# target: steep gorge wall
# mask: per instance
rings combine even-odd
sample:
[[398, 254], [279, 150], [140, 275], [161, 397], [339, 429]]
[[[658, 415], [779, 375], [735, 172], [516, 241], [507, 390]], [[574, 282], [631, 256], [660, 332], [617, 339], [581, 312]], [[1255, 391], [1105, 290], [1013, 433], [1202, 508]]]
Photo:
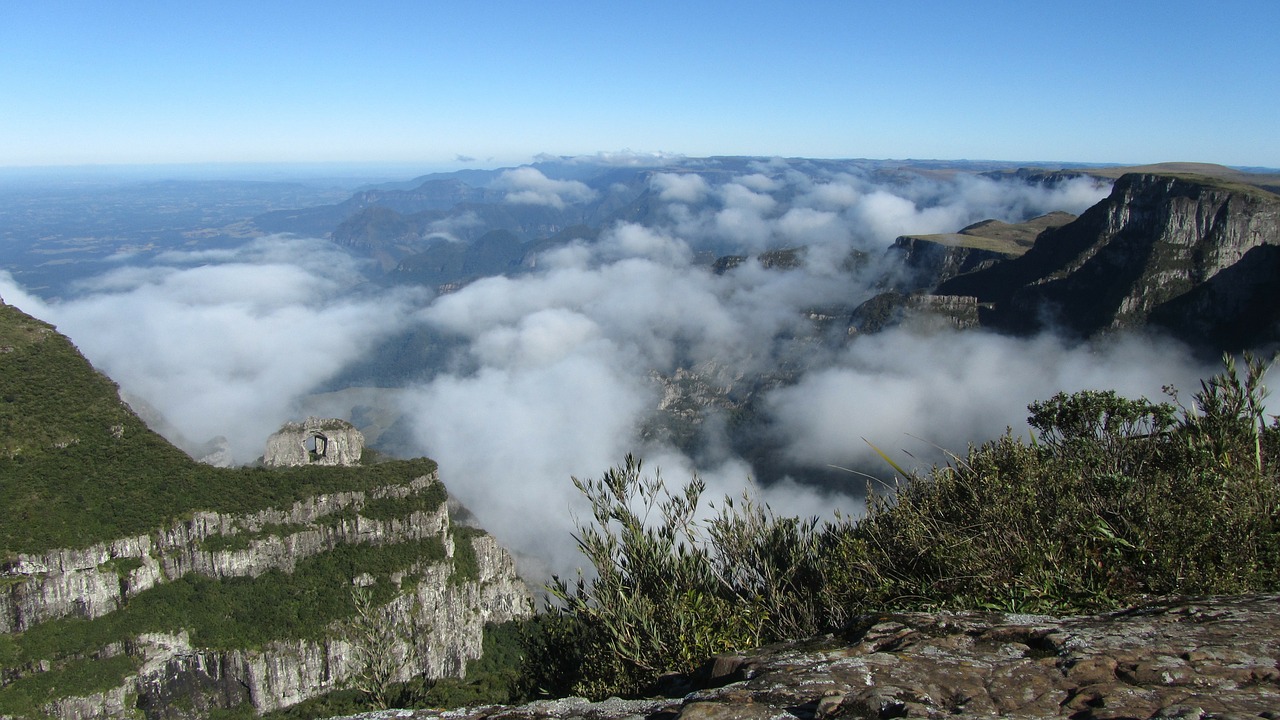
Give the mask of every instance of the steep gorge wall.
[[[366, 493], [360, 491], [311, 496], [285, 509], [269, 509], [243, 516], [203, 511], [150, 533], [76, 549], [60, 549], [40, 554], [16, 554], [0, 572], [0, 633], [20, 632], [38, 623], [70, 615], [92, 619], [119, 608], [130, 597], [166, 581], [192, 572], [217, 578], [259, 575], [273, 568], [291, 572], [299, 560], [347, 543], [391, 544], [441, 535], [447, 527], [447, 511], [443, 504], [432, 513], [417, 512], [403, 518], [378, 520], [357, 516], [333, 520], [334, 516], [349, 509], [357, 514], [369, 498], [404, 497], [422, 491], [440, 480], [433, 474], [414, 479], [404, 486], [388, 486]], [[243, 549], [206, 549], [205, 542], [214, 537], [232, 538], [254, 536]], [[256, 535], [270, 528], [288, 528], [285, 532]]]
[[894, 289], [904, 294], [930, 289], [953, 277], [989, 267], [996, 263], [1011, 258], [1010, 254], [997, 251], [941, 242], [926, 237], [912, 236], [900, 236], [890, 247], [889, 252], [900, 255], [900, 261], [907, 273], [894, 284]]
[[[454, 534], [446, 501], [431, 510], [415, 510], [395, 519], [372, 519], [359, 515], [369, 501], [384, 498], [408, 499], [440, 482], [433, 472], [402, 485], [390, 485], [370, 491], [316, 495], [285, 508], [240, 515], [205, 512], [148, 534], [84, 548], [18, 556], [7, 564], [8, 585], [0, 598], [0, 613], [6, 633], [21, 632], [47, 620], [70, 616], [93, 618], [107, 615], [147, 589], [191, 573], [217, 578], [252, 577], [274, 569], [290, 573], [301, 560], [346, 544], [393, 545], [439, 537], [445, 558], [423, 558], [388, 578], [401, 591], [373, 611], [393, 631], [376, 651], [391, 658], [395, 681], [463, 676], [468, 661], [481, 657], [484, 626], [526, 616], [533, 610], [529, 589], [518, 576], [512, 557], [488, 535]], [[63, 718], [112, 718], [144, 716], [149, 718], [204, 717], [210, 710], [250, 703], [259, 714], [346, 687], [367, 670], [368, 649], [350, 632], [349, 621], [336, 621], [319, 638], [274, 640], [259, 647], [211, 648], [194, 645], [185, 629], [144, 634], [91, 651], [95, 662], [126, 655], [136, 668], [117, 686], [82, 697], [59, 697], [44, 704], [40, 713]], [[470, 575], [459, 574], [456, 542], [467, 542], [474, 560]], [[3, 677], [5, 683], [55, 668], [58, 663], [40, 662]], [[243, 548], [209, 549], [208, 544], [237, 539]]]
[[1280, 336], [1275, 273], [1280, 264], [1280, 196], [1254, 187], [1195, 176], [1131, 173], [1117, 180], [1110, 196], [1067, 225], [1045, 231], [1023, 256], [941, 283], [936, 293], [973, 296], [990, 308], [983, 318], [984, 324], [1016, 332], [1031, 332], [1051, 327], [1084, 337], [1109, 330], [1155, 324], [1190, 342], [1234, 350]]
[[[337, 628], [325, 641], [294, 640], [279, 641], [255, 650], [208, 651], [192, 647], [184, 635], [153, 637], [133, 650], [147, 661], [137, 675], [126, 683], [137, 696], [137, 704], [149, 716], [161, 716], [173, 705], [208, 708], [248, 701], [259, 713], [279, 709], [344, 687], [362, 671], [360, 649]], [[423, 631], [420, 636], [402, 635], [378, 650], [392, 657], [396, 681], [404, 682], [421, 675], [434, 678], [463, 676], [468, 661], [480, 657], [483, 628], [488, 622], [503, 622], [529, 614], [528, 590], [516, 576], [513, 560], [491, 537], [472, 538], [479, 571], [477, 578], [463, 582], [451, 581], [449, 564], [438, 564], [422, 569], [420, 581], [383, 608], [396, 623]]]

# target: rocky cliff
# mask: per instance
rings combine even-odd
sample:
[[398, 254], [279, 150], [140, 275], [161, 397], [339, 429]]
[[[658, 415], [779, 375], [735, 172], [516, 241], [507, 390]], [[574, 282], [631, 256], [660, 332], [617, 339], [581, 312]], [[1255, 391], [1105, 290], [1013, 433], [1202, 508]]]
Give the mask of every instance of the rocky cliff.
[[998, 613], [906, 613], [861, 618], [842, 633], [773, 646], [715, 659], [697, 676], [668, 678], [673, 698], [592, 702], [577, 698], [538, 702], [518, 707], [487, 707], [446, 713], [397, 711], [394, 718], [421, 718], [540, 720], [553, 718], [702, 720], [752, 718], [850, 719], [1011, 717], [1092, 720], [1131, 718], [1276, 718], [1280, 712], [1280, 596], [1254, 596], [1167, 601], [1107, 615], [1058, 618]]
[[1280, 292], [1273, 281], [1280, 268], [1280, 196], [1256, 187], [1202, 176], [1136, 173], [1119, 177], [1110, 196], [1067, 225], [1045, 231], [1023, 256], [945, 281], [937, 289], [938, 294], [974, 296], [986, 306], [982, 323], [1013, 332], [1033, 332], [1049, 326], [1081, 337], [1119, 328], [1154, 325], [1194, 344], [1232, 351], [1280, 339]]
[[44, 621], [70, 616], [92, 620], [124, 606], [130, 598], [157, 585], [195, 572], [212, 578], [255, 577], [273, 568], [290, 573], [301, 560], [341, 545], [356, 543], [383, 545], [443, 536], [449, 528], [447, 510], [442, 502], [434, 511], [416, 511], [399, 518], [376, 520], [359, 515], [369, 501], [392, 498], [403, 500], [426, 495], [439, 481], [434, 474], [414, 479], [402, 486], [388, 486], [371, 491], [318, 495], [283, 509], [270, 509], [242, 516], [197, 511], [192, 517], [148, 533], [82, 548], [12, 554], [3, 564], [0, 574], [6, 584], [0, 596], [0, 633], [22, 632]]
[[[18, 555], [4, 565], [5, 592], [0, 598], [0, 618], [5, 633], [39, 632], [57, 618], [79, 618], [78, 622], [60, 629], [98, 634], [127, 621], [112, 616], [128, 612], [135, 597], [145, 603], [152, 589], [194, 574], [220, 580], [260, 576], [271, 571], [289, 574], [305, 561], [355, 545], [396, 549], [414, 541], [435, 541], [442, 552], [411, 559], [384, 580], [397, 589], [376, 611], [395, 629], [378, 651], [394, 657], [395, 682], [418, 677], [460, 677], [468, 661], [480, 657], [484, 625], [525, 616], [531, 611], [530, 597], [509, 555], [490, 536], [453, 532], [446, 503], [393, 518], [376, 517], [398, 502], [408, 505], [440, 488], [438, 479], [427, 475], [402, 486], [320, 496], [284, 508], [240, 516], [206, 512], [148, 534], [80, 549]], [[362, 652], [339, 619], [318, 633], [237, 647], [208, 647], [193, 639], [179, 616], [170, 630], [118, 637], [79, 654], [97, 661], [123, 657], [129, 670], [112, 686], [85, 696], [56, 697], [41, 705], [41, 712], [68, 718], [132, 716], [137, 709], [147, 717], [198, 717], [211, 708], [250, 703], [259, 712], [281, 708], [349, 685], [365, 670]], [[5, 690], [38, 683], [43, 672], [57, 672], [78, 658], [56, 653], [4, 670]], [[375, 577], [329, 578], [353, 587], [375, 584]]]
[[1063, 212], [1053, 212], [1022, 223], [1011, 224], [995, 220], [985, 220], [968, 226], [955, 233], [901, 236], [890, 246], [889, 254], [899, 256], [900, 265], [905, 271], [891, 283], [895, 291], [909, 293], [931, 289], [943, 282], [959, 275], [985, 269], [1005, 260], [1020, 256], [1033, 246], [1035, 239], [1047, 229], [1059, 227], [1074, 220], [1076, 216]]
[[[423, 459], [365, 466], [311, 462], [297, 467], [220, 469], [198, 464], [156, 435], [119, 399], [116, 388], [51, 327], [0, 303], [0, 508], [0, 688], [0, 717], [118, 718], [197, 718], [223, 707], [266, 711], [363, 682], [376, 671], [384, 682], [463, 675], [469, 660], [480, 657], [484, 626], [529, 614], [531, 599], [508, 554], [483, 532], [454, 525], [434, 462]], [[286, 437], [289, 449], [350, 463], [359, 459], [359, 437], [345, 422], [299, 423]]]
[[[257, 648], [218, 650], [195, 647], [185, 633], [141, 636], [125, 649], [144, 663], [135, 676], [129, 678], [121, 685], [147, 717], [192, 716], [184, 708], [196, 708], [200, 717], [210, 708], [251, 704], [258, 713], [278, 709], [345, 687], [366, 671], [364, 653], [371, 651], [387, 656], [394, 671], [389, 680], [405, 682], [422, 675], [430, 678], [463, 677], [468, 661], [480, 657], [484, 624], [525, 616], [531, 608], [526, 588], [516, 577], [511, 557], [488, 536], [469, 539], [477, 559], [477, 576], [464, 582], [453, 582], [450, 563], [437, 563], [416, 569], [416, 582], [408, 581], [409, 573], [394, 579], [406, 589], [379, 611], [404, 632], [390, 632], [376, 648], [361, 648], [359, 640], [337, 626], [330, 636], [320, 639], [279, 640]], [[98, 714], [103, 717], [115, 717], [113, 713]]]
[[873, 334], [891, 327], [905, 327], [917, 332], [925, 333], [945, 329], [969, 329], [979, 326], [979, 309], [975, 299], [967, 296], [932, 295], [918, 292], [909, 294], [893, 291], [889, 291], [875, 296], [855, 308], [849, 316], [847, 336], [851, 338], [861, 334]]

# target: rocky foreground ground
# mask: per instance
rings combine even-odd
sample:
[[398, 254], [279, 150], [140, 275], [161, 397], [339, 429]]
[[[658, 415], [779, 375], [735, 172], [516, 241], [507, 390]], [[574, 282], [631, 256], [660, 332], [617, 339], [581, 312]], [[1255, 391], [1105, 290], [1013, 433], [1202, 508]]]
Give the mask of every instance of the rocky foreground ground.
[[496, 706], [450, 711], [388, 711], [359, 717], [536, 720], [545, 718], [599, 720], [642, 719], [718, 720], [724, 718], [954, 718], [983, 717], [1103, 719], [1140, 718], [1226, 719], [1231, 718], [1280, 718], [1280, 595], [1167, 601], [1113, 614], [1063, 618], [995, 613], [909, 613], [869, 617], [843, 634], [766, 647], [743, 655], [719, 657], [699, 677], [676, 680], [676, 698], [593, 702], [574, 698], [512, 706]]

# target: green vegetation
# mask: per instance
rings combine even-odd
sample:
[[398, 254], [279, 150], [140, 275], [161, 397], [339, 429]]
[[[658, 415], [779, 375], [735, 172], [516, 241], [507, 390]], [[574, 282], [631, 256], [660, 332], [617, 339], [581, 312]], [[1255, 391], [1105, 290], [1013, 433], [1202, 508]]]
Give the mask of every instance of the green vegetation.
[[128, 577], [133, 571], [142, 567], [144, 563], [141, 559], [134, 557], [120, 557], [109, 560], [101, 565], [100, 569], [108, 569], [114, 572], [122, 578]]
[[[903, 472], [895, 493], [870, 495], [865, 517], [827, 520], [782, 517], [750, 496], [706, 503], [703, 483], [695, 478], [676, 492], [631, 457], [596, 480], [573, 480], [592, 505], [591, 517], [575, 535], [595, 574], [552, 583], [549, 610], [527, 622], [486, 628], [484, 658], [469, 665], [466, 679], [345, 689], [275, 715], [282, 718], [334, 715], [381, 705], [424, 707], [516, 701], [545, 694], [603, 696], [647, 692], [664, 672], [690, 672], [714, 654], [839, 628], [863, 613], [942, 608], [1050, 612], [1090, 611], [1121, 607], [1151, 596], [1280, 590], [1280, 425], [1262, 415], [1264, 364], [1247, 357], [1241, 366], [1228, 359], [1221, 375], [1205, 381], [1185, 406], [1172, 390], [1168, 402], [1127, 399], [1102, 390], [1061, 395], [1030, 405], [1030, 437], [1007, 434], [921, 474]], [[220, 470], [196, 464], [145, 427], [117, 397], [116, 389], [48, 326], [0, 305], [0, 504], [0, 548], [9, 553], [75, 546], [145, 532], [201, 509], [244, 514], [323, 493], [402, 485], [436, 470], [429, 460], [379, 462], [369, 466]], [[193, 645], [210, 649], [253, 648], [281, 639], [318, 639], [385, 603], [419, 576], [419, 565], [445, 559], [441, 538], [387, 546], [347, 545], [300, 561], [294, 572], [218, 580], [190, 574], [139, 593], [118, 610], [95, 619], [61, 618], [0, 639], [0, 714], [32, 716], [51, 698], [88, 694], [118, 686], [137, 666], [117, 645], [142, 633], [187, 631]], [[447, 496], [436, 483], [405, 498], [370, 499], [358, 514], [385, 521], [439, 508]], [[474, 528], [454, 525], [452, 584], [478, 578]], [[241, 549], [257, 538], [293, 533], [299, 526], [279, 525], [204, 540], [204, 550]], [[124, 578], [141, 563], [126, 557], [103, 564]], [[335, 524], [357, 517], [350, 507], [324, 520]], [[216, 712], [224, 718], [253, 716], [251, 707]], [[353, 594], [351, 579], [366, 575], [375, 582]]]
[[1074, 220], [1076, 216], [1063, 212], [1054, 212], [1031, 219], [1025, 223], [1010, 224], [995, 220], [985, 220], [964, 228], [957, 233], [910, 235], [905, 237], [937, 243], [941, 245], [997, 252], [1012, 257], [1020, 256], [1033, 245], [1037, 237], [1046, 229], [1059, 227]]
[[522, 622], [513, 621], [505, 623], [490, 623], [484, 628], [482, 658], [468, 662], [465, 678], [446, 678], [435, 681], [428, 689], [419, 706], [449, 708], [490, 704], [520, 702], [527, 699], [520, 670], [523, 653], [521, 639]]
[[447, 492], [441, 483], [436, 482], [429, 485], [422, 490], [405, 497], [382, 497], [368, 500], [359, 511], [359, 515], [372, 520], [389, 520], [402, 519], [416, 512], [432, 513], [438, 510], [447, 500]]
[[83, 658], [66, 664], [54, 671], [31, 674], [16, 680], [0, 688], [0, 714], [21, 717], [43, 717], [40, 708], [52, 698], [61, 697], [80, 697], [117, 688], [126, 677], [137, 670], [138, 662], [127, 655], [116, 655], [108, 658]]
[[472, 539], [486, 534], [482, 529], [454, 524], [450, 527], [454, 545], [453, 569], [450, 578], [450, 583], [457, 584], [479, 580], [479, 565]]
[[647, 476], [632, 456], [599, 480], [573, 480], [593, 506], [591, 521], [578, 527], [577, 541], [597, 575], [570, 583], [558, 578], [549, 589], [556, 600], [526, 631], [526, 683], [543, 693], [597, 696], [642, 693], [665, 671], [691, 672], [709, 655], [841, 627], [858, 614], [939, 608], [1050, 612], [1089, 611], [1120, 607], [1151, 596], [1280, 590], [1280, 426], [1266, 423], [1262, 410], [1264, 365], [1248, 357], [1241, 370], [1228, 358], [1223, 374], [1204, 382], [1190, 403], [1131, 400], [1106, 391], [1062, 394], [1030, 406], [1033, 433], [1028, 441], [1007, 434], [923, 475], [910, 475], [892, 496], [871, 495], [866, 517], [825, 522], [778, 516], [749, 497], [727, 500], [701, 520], [703, 484], [696, 478], [678, 492], [669, 492], [659, 475]]
[[92, 368], [71, 343], [44, 324], [7, 305], [0, 305], [0, 450], [0, 506], [7, 510], [0, 518], [0, 549], [10, 552], [35, 552], [64, 547], [84, 547], [94, 543], [146, 532], [197, 510], [245, 513], [271, 507], [285, 507], [310, 495], [406, 483], [436, 470], [430, 460], [396, 461], [358, 467], [245, 468], [221, 469], [198, 464], [153, 432], [119, 399], [116, 386]]
[[972, 234], [952, 233], [932, 234], [907, 236], [913, 239], [932, 242], [940, 245], [989, 251], [1003, 254], [1013, 258], [1026, 252], [1028, 245], [1020, 244], [1004, 239]]
[[[482, 658], [468, 662], [464, 678], [446, 678], [433, 681], [395, 684], [389, 691], [387, 705], [396, 708], [447, 708], [520, 702], [526, 699], [520, 670], [522, 656], [521, 623], [514, 621], [500, 624], [492, 623], [484, 628]], [[353, 688], [333, 692], [263, 716], [264, 720], [306, 720], [319, 717], [332, 717], [370, 711], [369, 694]], [[211, 716], [220, 720], [233, 720], [255, 718], [251, 707], [227, 712]]]

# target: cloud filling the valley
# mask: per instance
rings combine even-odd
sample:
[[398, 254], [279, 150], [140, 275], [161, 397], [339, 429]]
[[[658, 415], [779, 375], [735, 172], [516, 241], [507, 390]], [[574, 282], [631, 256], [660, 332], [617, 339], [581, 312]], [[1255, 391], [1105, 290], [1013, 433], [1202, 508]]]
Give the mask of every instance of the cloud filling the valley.
[[[676, 371], [694, 368], [743, 385], [786, 363], [799, 377], [765, 392], [762, 403], [770, 441], [798, 467], [855, 466], [869, 458], [863, 437], [886, 449], [934, 444], [954, 450], [1024, 426], [1027, 403], [1062, 390], [1105, 388], [1154, 397], [1167, 382], [1186, 386], [1207, 372], [1175, 345], [1131, 338], [1071, 347], [1051, 336], [1017, 340], [981, 332], [918, 334], [898, 329], [838, 346], [819, 342], [805, 311], [818, 307], [851, 307], [872, 296], [886, 247], [898, 234], [948, 232], [987, 217], [1017, 222], [1055, 209], [1079, 213], [1108, 191], [1085, 179], [1047, 188], [970, 176], [882, 185], [854, 175], [807, 176], [765, 161], [750, 172], [718, 182], [693, 174], [655, 171], [650, 182], [659, 202], [652, 222], [611, 226], [594, 242], [579, 241], [545, 252], [532, 273], [485, 278], [439, 298], [422, 288], [377, 286], [363, 282], [372, 268], [326, 241], [269, 235], [231, 251], [167, 253], [145, 267], [124, 266], [87, 282], [69, 299], [41, 302], [0, 273], [0, 296], [59, 326], [103, 372], [156, 408], [191, 441], [227, 435], [238, 461], [256, 458], [270, 433], [297, 413], [311, 393], [387, 338], [420, 327], [457, 342], [449, 363], [395, 389], [412, 450], [439, 460], [444, 481], [487, 529], [538, 566], [532, 572], [563, 571], [578, 563], [570, 534], [574, 513], [585, 514], [569, 476], [596, 476], [633, 451], [677, 485], [695, 471], [709, 481], [713, 493], [741, 493], [754, 469], [723, 442], [695, 458], [647, 431]], [[557, 208], [591, 199], [597, 192], [577, 180], [553, 180], [532, 167], [506, 171], [495, 184], [509, 201]], [[780, 511], [806, 515], [859, 508], [858, 499], [783, 480], [757, 488]], [[753, 258], [720, 275], [694, 260], [702, 250], [749, 255], [779, 247], [805, 247], [797, 268], [769, 269]], [[859, 251], [871, 260], [856, 267], [844, 261]]]

